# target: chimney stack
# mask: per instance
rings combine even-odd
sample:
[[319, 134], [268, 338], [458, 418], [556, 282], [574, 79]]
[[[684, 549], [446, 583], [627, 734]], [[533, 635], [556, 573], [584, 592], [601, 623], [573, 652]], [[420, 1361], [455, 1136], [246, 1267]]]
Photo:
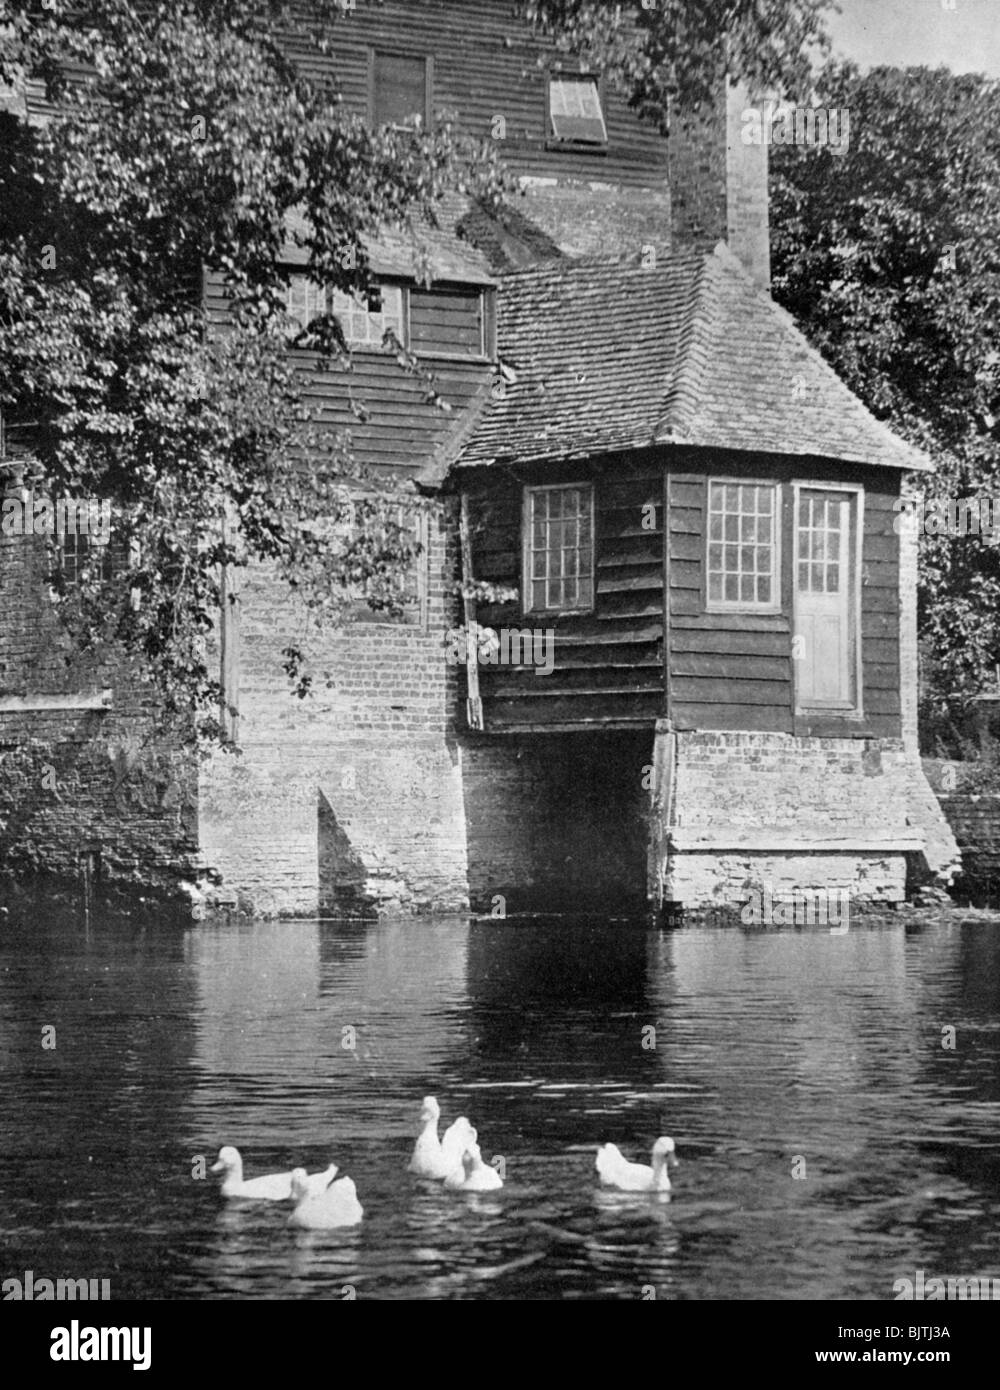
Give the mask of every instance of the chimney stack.
[[742, 113], [751, 105], [746, 88], [725, 78], [720, 82], [715, 102], [687, 114], [676, 108], [671, 112], [668, 152], [670, 179], [672, 242], [676, 245], [691, 245], [706, 251], [724, 239], [756, 283], [766, 290], [770, 288], [770, 263], [768, 197], [768, 143], [744, 144]]

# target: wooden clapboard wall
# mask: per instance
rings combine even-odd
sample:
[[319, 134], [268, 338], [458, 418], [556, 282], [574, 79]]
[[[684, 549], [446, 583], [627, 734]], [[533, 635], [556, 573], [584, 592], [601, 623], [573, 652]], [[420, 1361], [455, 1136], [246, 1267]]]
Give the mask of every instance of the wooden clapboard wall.
[[651, 123], [641, 120], [609, 83], [603, 93], [608, 139], [606, 151], [546, 149], [546, 65], [560, 60], [571, 72], [580, 70], [576, 60], [557, 52], [553, 42], [533, 33], [516, 14], [512, 5], [488, 0], [390, 0], [382, 5], [360, 0], [335, 31], [332, 56], [324, 58], [310, 41], [307, 23], [283, 35], [283, 45], [307, 73], [333, 76], [348, 109], [367, 119], [370, 109], [372, 75], [369, 60], [370, 49], [405, 55], [433, 58], [433, 109], [436, 119], [456, 115], [463, 130], [478, 138], [495, 140], [503, 159], [516, 174], [546, 172], [555, 177], [576, 177], [646, 185], [666, 178], [667, 142]]
[[[439, 395], [452, 409], [446, 412], [429, 401], [427, 382], [401, 368], [390, 352], [354, 348], [349, 372], [334, 365], [319, 371], [317, 354], [297, 348], [290, 353], [302, 374], [304, 405], [318, 414], [319, 427], [334, 432], [350, 430], [355, 458], [366, 466], [406, 475], [421, 470], [454, 426], [456, 420], [491, 376], [492, 368], [485, 359], [470, 355], [448, 356], [442, 349], [447, 335], [454, 333], [458, 347], [470, 344], [478, 331], [479, 299], [433, 292], [420, 295], [411, 290], [411, 334], [415, 300], [420, 346], [415, 348]], [[225, 327], [229, 310], [222, 276], [209, 272], [203, 277], [207, 318], [214, 327]]]
[[[718, 456], [690, 456], [672, 461], [667, 482], [669, 542], [670, 714], [677, 727], [840, 736], [900, 737], [901, 730], [899, 638], [899, 543], [893, 528], [893, 502], [899, 495], [899, 478], [896, 472], [816, 461]], [[795, 718], [793, 668], [792, 479], [799, 481], [856, 483], [864, 487], [864, 532], [861, 562], [861, 647], [863, 719], [860, 723], [831, 714]], [[782, 573], [780, 613], [763, 615], [705, 612], [704, 586], [707, 480], [711, 476], [769, 478], [782, 483]]]
[[[893, 526], [899, 479], [897, 473], [814, 461], [697, 455], [664, 450], [549, 469], [531, 483], [593, 480], [595, 491], [595, 611], [589, 615], [525, 619], [519, 603], [479, 605], [478, 622], [496, 629], [550, 626], [555, 630], [555, 668], [551, 676], [536, 676], [532, 667], [480, 666], [480, 686], [487, 732], [642, 726], [668, 714], [679, 728], [865, 737], [900, 737], [899, 544]], [[853, 482], [865, 488], [861, 595], [862, 721], [829, 714], [802, 719], [795, 716], [792, 656], [792, 480], [811, 482]], [[707, 613], [704, 596], [707, 480], [711, 476], [772, 478], [780, 484], [783, 522], [781, 612], [766, 615]], [[485, 470], [466, 481], [471, 498], [473, 570], [476, 579], [520, 589], [523, 485], [508, 474]], [[664, 496], [667, 500], [668, 554], [663, 535]], [[665, 642], [669, 653], [669, 682], [664, 667]], [[669, 583], [669, 606], [665, 606], [665, 574]]]
[[[478, 622], [495, 629], [552, 628], [555, 633], [555, 670], [548, 676], [538, 676], [532, 667], [480, 666], [480, 686], [487, 732], [649, 726], [664, 713], [663, 622], [663, 462], [621, 459], [567, 466], [546, 475], [544, 482], [595, 481], [595, 610], [585, 615], [523, 617], [520, 603], [479, 605]], [[472, 550], [475, 579], [521, 589], [522, 486], [508, 477], [497, 481], [484, 473], [481, 486], [472, 492]]]

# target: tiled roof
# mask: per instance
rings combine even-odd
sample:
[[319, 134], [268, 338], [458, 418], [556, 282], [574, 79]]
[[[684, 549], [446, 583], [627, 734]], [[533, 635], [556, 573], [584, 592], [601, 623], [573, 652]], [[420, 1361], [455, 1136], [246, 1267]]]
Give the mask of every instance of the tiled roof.
[[683, 250], [650, 268], [590, 261], [565, 262], [514, 272], [502, 280], [498, 309], [499, 356], [517, 377], [483, 401], [474, 429], [464, 431], [423, 475], [426, 483], [440, 481], [448, 467], [570, 458], [666, 444], [824, 458], [904, 469], [930, 469], [930, 461], [876, 419], [802, 335], [790, 315], [754, 284], [728, 248], [721, 242], [710, 256]]
[[[374, 274], [420, 281], [429, 278], [433, 283], [452, 282], [470, 285], [495, 285], [496, 279], [488, 255], [457, 231], [457, 226], [469, 213], [471, 200], [457, 193], [446, 193], [435, 208], [438, 225], [433, 226], [425, 220], [415, 219], [412, 228], [387, 226], [380, 228], [377, 238], [365, 238], [365, 245]], [[291, 212], [286, 219], [288, 237], [282, 259], [291, 264], [305, 264], [309, 257], [304, 248], [295, 244], [295, 234], [305, 235], [308, 223], [300, 216]]]

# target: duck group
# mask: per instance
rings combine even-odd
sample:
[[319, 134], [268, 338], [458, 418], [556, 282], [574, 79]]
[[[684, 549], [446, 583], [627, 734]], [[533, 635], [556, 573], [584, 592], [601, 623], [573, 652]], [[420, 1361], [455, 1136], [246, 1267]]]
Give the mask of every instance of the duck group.
[[[225, 1199], [241, 1201], [291, 1201], [294, 1205], [287, 1224], [305, 1230], [328, 1230], [357, 1226], [365, 1213], [351, 1177], [338, 1177], [339, 1167], [332, 1162], [325, 1170], [309, 1175], [304, 1168], [244, 1179], [242, 1158], [236, 1147], [223, 1146], [211, 1171], [223, 1175], [220, 1190]], [[503, 1188], [502, 1161], [486, 1164], [478, 1142], [478, 1132], [465, 1115], [457, 1116], [439, 1138], [441, 1110], [436, 1097], [425, 1096], [421, 1106], [418, 1132], [407, 1170], [418, 1178], [441, 1182], [448, 1191], [483, 1192]], [[673, 1138], [661, 1135], [652, 1146], [651, 1165], [628, 1161], [614, 1142], [598, 1147], [595, 1166], [601, 1185], [632, 1193], [670, 1194], [669, 1168], [678, 1166]]]

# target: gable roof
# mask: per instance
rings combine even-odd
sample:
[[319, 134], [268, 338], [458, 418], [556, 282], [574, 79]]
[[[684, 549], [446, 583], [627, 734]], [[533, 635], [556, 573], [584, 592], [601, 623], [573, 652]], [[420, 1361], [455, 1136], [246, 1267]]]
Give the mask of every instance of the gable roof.
[[[436, 205], [437, 226], [420, 217], [415, 217], [411, 226], [382, 225], [375, 236], [362, 238], [373, 274], [418, 281], [447, 282], [493, 287], [497, 282], [489, 256], [460, 231], [459, 225], [470, 212], [471, 199], [451, 191], [444, 194]], [[305, 266], [308, 262], [308, 252], [296, 239], [308, 235], [308, 222], [298, 211], [286, 214], [286, 240], [282, 258], [286, 264]]]
[[576, 458], [666, 444], [829, 459], [909, 470], [930, 470], [930, 461], [877, 420], [808, 342], [790, 315], [754, 284], [734, 255], [721, 242], [710, 255], [684, 249], [651, 268], [591, 261], [562, 262], [519, 271], [504, 278], [499, 298], [498, 349], [516, 379], [482, 399], [475, 425], [451, 436], [451, 448], [421, 475], [425, 484], [441, 483], [449, 468]]

